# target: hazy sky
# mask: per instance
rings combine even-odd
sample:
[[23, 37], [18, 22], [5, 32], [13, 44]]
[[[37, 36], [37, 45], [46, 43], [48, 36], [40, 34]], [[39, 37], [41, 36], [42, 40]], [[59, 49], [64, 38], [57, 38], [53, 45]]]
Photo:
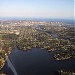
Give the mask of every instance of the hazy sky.
[[0, 0], [0, 17], [31, 17], [46, 18], [73, 18], [74, 16], [74, 0]]

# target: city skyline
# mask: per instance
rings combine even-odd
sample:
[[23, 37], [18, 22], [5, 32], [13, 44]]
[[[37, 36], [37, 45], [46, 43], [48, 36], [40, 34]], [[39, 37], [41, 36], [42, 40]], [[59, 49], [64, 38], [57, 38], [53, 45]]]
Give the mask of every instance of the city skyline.
[[74, 17], [74, 8], [75, 10], [74, 6], [75, 8], [74, 3], [75, 0], [0, 0], [0, 9], [1, 9], [0, 13], [0, 17], [27, 17], [31, 18], [29, 17], [40, 18], [60, 18], [73, 19]]

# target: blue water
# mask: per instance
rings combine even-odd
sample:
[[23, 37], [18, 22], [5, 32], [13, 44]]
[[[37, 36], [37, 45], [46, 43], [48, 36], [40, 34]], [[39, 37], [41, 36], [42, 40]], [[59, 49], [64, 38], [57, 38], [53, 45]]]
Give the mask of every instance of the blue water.
[[[9, 59], [13, 65], [16, 71], [17, 75], [57, 75], [58, 74], [57, 70], [61, 70], [62, 69], [68, 71], [75, 71], [75, 59], [71, 59], [59, 61], [55, 60], [53, 57], [54, 52], [49, 52], [46, 50], [45, 49], [43, 50], [39, 48], [34, 48], [32, 49], [27, 51], [23, 51], [15, 49], [14, 49], [10, 55], [9, 54]], [[13, 70], [10, 70], [12, 66], [9, 67], [7, 63], [9, 61], [7, 61], [4, 67], [4, 71], [5, 71], [7, 75], [13, 75], [15, 74], [11, 71]]]
[[36, 21], [40, 21], [51, 22], [51, 21], [56, 22], [64, 22], [65, 23], [74, 25], [74, 19], [56, 19], [44, 18], [29, 18], [17, 17], [0, 17], [0, 20], [29, 20]]

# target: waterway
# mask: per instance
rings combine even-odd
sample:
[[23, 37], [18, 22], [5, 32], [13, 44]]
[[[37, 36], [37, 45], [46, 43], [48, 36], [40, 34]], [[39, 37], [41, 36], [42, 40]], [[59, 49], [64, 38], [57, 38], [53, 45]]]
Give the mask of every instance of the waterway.
[[[10, 55], [9, 54], [8, 60], [7, 60], [3, 69], [4, 72], [8, 75], [58, 75], [58, 74], [57, 70], [61, 70], [62, 69], [68, 71], [75, 71], [75, 59], [71, 59], [58, 61], [53, 58], [53, 54], [56, 52], [48, 52], [47, 50], [43, 49], [43, 50], [39, 48], [34, 48], [30, 50], [24, 51], [18, 50], [17, 48], [13, 50], [12, 51]], [[11, 69], [12, 68], [14, 69]]]

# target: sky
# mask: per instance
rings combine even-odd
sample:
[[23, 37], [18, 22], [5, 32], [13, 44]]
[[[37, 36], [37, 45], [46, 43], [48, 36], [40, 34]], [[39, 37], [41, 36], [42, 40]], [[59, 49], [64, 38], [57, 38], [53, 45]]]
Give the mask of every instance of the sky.
[[73, 19], [74, 17], [74, 8], [75, 10], [74, 6], [75, 8], [74, 3], [75, 0], [0, 0], [0, 17], [27, 17], [42, 18], [64, 18]]

